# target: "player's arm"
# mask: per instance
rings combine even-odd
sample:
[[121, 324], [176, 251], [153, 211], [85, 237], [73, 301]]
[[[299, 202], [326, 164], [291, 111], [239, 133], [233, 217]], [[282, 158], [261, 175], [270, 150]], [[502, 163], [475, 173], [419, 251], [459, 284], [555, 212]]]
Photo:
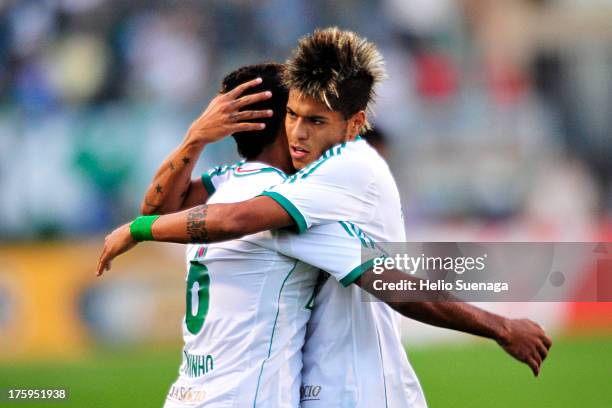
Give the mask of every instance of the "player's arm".
[[528, 365], [532, 370], [535, 376], [539, 375], [540, 368], [553, 342], [540, 326], [528, 319], [509, 319], [484, 310], [468, 303], [462, 302], [443, 291], [394, 291], [376, 290], [374, 282], [378, 280], [387, 283], [397, 283], [407, 280], [414, 281], [417, 288], [420, 279], [397, 270], [385, 270], [384, 274], [377, 275], [370, 268], [354, 282], [360, 287], [386, 303], [395, 310], [404, 316], [431, 325], [460, 331], [495, 340], [505, 351], [518, 360]]
[[206, 243], [224, 241], [267, 230], [287, 227], [293, 225], [293, 218], [275, 201], [269, 197], [261, 196], [243, 202], [226, 204], [201, 205], [178, 213], [162, 216], [151, 225], [152, 240], [160, 242], [189, 243]]
[[[312, 227], [305, 234], [297, 235], [279, 231], [270, 238], [258, 238], [255, 243], [326, 271], [345, 287], [355, 283], [388, 304], [404, 316], [435, 326], [457, 330], [495, 340], [511, 355], [530, 366], [536, 375], [551, 343], [541, 328], [529, 320], [514, 320], [504, 318], [453, 298], [448, 292], [418, 290], [420, 279], [397, 270], [386, 270], [381, 274], [374, 274], [374, 268], [383, 254], [376, 246], [373, 239], [353, 223], [343, 221]], [[383, 291], [384, 284], [401, 282], [407, 280], [413, 282], [415, 290], [395, 291]]]
[[221, 204], [201, 205], [181, 212], [153, 217], [140, 217], [133, 223], [125, 224], [115, 230], [105, 238], [104, 247], [97, 266], [97, 275], [100, 276], [104, 271], [110, 269], [111, 260], [135, 246], [138, 242], [132, 237], [133, 230], [139, 230], [138, 236], [145, 240], [180, 243], [202, 243], [217, 242], [236, 238], [262, 231], [287, 227], [294, 225], [294, 218], [276, 201], [266, 196], [260, 196], [250, 200], [231, 204]]
[[170, 213], [206, 202], [208, 193], [199, 179], [191, 180], [191, 175], [196, 162], [202, 153], [206, 145], [219, 140], [225, 136], [236, 132], [260, 130], [264, 128], [264, 124], [242, 121], [268, 117], [273, 113], [269, 110], [254, 111], [241, 109], [248, 105], [270, 98], [271, 94], [267, 91], [245, 96], [241, 96], [244, 91], [262, 82], [259, 78], [247, 82], [224, 94], [217, 95], [210, 103], [205, 111], [191, 125], [182, 143], [162, 162], [146, 192], [141, 207], [142, 215], [161, 214]]
[[190, 179], [197, 158], [201, 155], [206, 143], [192, 138], [188, 132], [183, 142], [162, 162], [146, 192], [140, 208], [143, 215], [163, 214], [172, 213], [186, 207], [190, 204], [205, 203], [208, 198], [208, 193], [200, 181]]

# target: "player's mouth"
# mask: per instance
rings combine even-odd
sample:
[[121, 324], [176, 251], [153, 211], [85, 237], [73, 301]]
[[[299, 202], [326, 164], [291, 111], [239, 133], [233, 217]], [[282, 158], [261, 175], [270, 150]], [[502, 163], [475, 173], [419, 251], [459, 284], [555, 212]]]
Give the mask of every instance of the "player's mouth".
[[290, 153], [293, 159], [297, 159], [297, 160], [305, 158], [308, 155], [309, 151], [303, 148], [298, 146], [292, 145], [290, 148]]

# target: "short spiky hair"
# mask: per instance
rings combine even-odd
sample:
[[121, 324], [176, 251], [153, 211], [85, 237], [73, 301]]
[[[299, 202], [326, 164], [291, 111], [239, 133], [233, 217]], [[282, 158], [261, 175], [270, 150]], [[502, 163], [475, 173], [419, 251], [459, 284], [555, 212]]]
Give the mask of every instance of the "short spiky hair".
[[285, 85], [290, 89], [295, 89], [308, 96], [323, 102], [329, 109], [341, 112], [346, 119], [361, 110], [366, 110], [375, 97], [375, 86], [385, 78], [384, 62], [375, 45], [351, 31], [343, 31], [336, 27], [331, 28], [314, 30], [315, 32], [300, 39], [298, 46], [291, 59], [287, 61], [284, 77]]

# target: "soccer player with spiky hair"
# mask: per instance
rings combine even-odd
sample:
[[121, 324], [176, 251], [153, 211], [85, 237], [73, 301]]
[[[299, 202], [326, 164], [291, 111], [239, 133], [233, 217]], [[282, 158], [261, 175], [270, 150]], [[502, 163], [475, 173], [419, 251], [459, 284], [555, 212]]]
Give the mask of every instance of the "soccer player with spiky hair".
[[[98, 267], [98, 273], [102, 273], [112, 259], [143, 239], [172, 242], [215, 242], [267, 230], [293, 228], [307, 237], [319, 228], [339, 224], [344, 227], [347, 237], [358, 238], [366, 247], [374, 242], [402, 242], [405, 238], [399, 194], [386, 162], [358, 135], [367, 125], [367, 110], [371, 105], [375, 87], [383, 75], [382, 59], [372, 44], [353, 33], [331, 28], [318, 31], [301, 39], [295, 54], [288, 63], [285, 79], [289, 92], [285, 125], [292, 162], [298, 172], [254, 198], [240, 203], [203, 205], [189, 210], [152, 219], [138, 219], [117, 229], [107, 237]], [[550, 346], [550, 340], [539, 326], [528, 320], [506, 319], [461, 302], [413, 302], [409, 292], [398, 292], [389, 296], [375, 291], [368, 283], [373, 280], [372, 259], [351, 269], [336, 268], [335, 263], [355, 248], [339, 243], [327, 244], [323, 233], [310, 263], [315, 266], [320, 262], [331, 264], [325, 269], [334, 279], [327, 279], [316, 298], [303, 351], [303, 380], [302, 407], [422, 407], [426, 405], [422, 390], [405, 354], [399, 335], [398, 316], [392, 308], [404, 315], [434, 325], [459, 330], [493, 339], [512, 356], [529, 365], [536, 376]], [[388, 271], [376, 278], [394, 283], [410, 277], [397, 271]], [[388, 303], [364, 301], [359, 286]]]

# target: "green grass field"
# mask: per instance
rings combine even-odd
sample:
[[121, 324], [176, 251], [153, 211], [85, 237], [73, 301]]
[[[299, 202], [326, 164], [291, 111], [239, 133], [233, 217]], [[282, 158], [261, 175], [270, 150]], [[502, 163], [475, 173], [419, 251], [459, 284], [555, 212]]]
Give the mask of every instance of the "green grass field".
[[[410, 350], [410, 358], [424, 388], [431, 408], [446, 407], [590, 407], [605, 408], [612, 407], [612, 338], [575, 338], [557, 339], [539, 378], [534, 378], [527, 367], [513, 361], [492, 343], [482, 343], [453, 346], [420, 347]], [[127, 349], [99, 351], [79, 362], [48, 362], [0, 364], [0, 387], [5, 394], [8, 387], [23, 388], [44, 387], [68, 388], [69, 394], [67, 401], [57, 402], [46, 401], [36, 403], [0, 401], [1, 407], [160, 407], [171, 382], [176, 376], [179, 359], [179, 346], [162, 350]]]

